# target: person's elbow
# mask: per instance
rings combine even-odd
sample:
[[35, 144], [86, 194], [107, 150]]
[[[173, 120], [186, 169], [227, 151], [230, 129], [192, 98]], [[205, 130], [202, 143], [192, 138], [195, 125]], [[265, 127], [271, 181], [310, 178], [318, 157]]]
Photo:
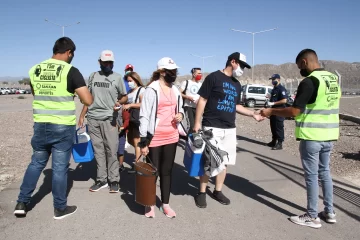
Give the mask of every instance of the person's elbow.
[[93, 96], [89, 93], [90, 94], [83, 98], [80, 97], [81, 100], [84, 105], [89, 106], [93, 103]]
[[82, 87], [81, 87], [75, 90], [75, 91], [79, 97], [81, 102], [82, 103], [87, 106], [90, 106], [93, 102], [93, 97], [92, 95], [86, 86]]

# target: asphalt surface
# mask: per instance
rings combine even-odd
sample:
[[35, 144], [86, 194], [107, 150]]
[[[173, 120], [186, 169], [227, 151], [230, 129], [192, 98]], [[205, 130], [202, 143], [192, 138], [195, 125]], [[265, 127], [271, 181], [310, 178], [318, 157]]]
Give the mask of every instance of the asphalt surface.
[[[53, 220], [53, 213], [51, 189], [51, 174], [50, 163], [43, 173], [33, 196], [32, 207], [25, 218], [16, 218], [12, 214], [19, 191], [20, 182], [15, 183], [0, 193], [0, 240], [34, 239], [38, 240], [47, 239], [59, 240], [68, 239], [169, 239], [315, 239], [359, 239], [360, 233], [359, 223], [360, 219], [360, 188], [338, 179], [334, 188], [334, 200], [338, 223], [331, 225], [322, 221], [322, 229], [313, 229], [293, 224], [287, 218], [292, 215], [304, 213], [306, 204], [305, 185], [299, 160], [283, 151], [272, 151], [261, 143], [247, 136], [238, 136], [238, 149], [237, 164], [229, 168], [223, 191], [231, 200], [231, 205], [224, 206], [207, 196], [208, 208], [200, 209], [195, 206], [193, 196], [198, 192], [198, 179], [189, 177], [182, 164], [183, 150], [182, 143], [179, 144], [173, 174], [173, 183], [170, 204], [177, 213], [176, 219], [168, 219], [156, 209], [156, 218], [148, 219], [143, 216], [143, 208], [134, 202], [134, 192], [135, 176], [123, 171], [121, 175], [121, 193], [111, 195], [106, 188], [96, 193], [88, 192], [96, 173], [94, 163], [76, 165], [72, 162], [68, 182], [69, 188], [68, 205], [78, 205], [78, 212], [62, 220]], [[318, 209], [324, 208], [320, 201]], [[129, 158], [134, 156], [129, 152]], [[214, 186], [210, 184], [211, 192]]]

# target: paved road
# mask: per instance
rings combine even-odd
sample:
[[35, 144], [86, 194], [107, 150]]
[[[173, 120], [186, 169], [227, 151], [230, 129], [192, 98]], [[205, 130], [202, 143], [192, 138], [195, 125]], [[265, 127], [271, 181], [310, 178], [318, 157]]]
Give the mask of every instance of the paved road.
[[225, 207], [208, 197], [208, 206], [205, 210], [197, 208], [194, 203], [193, 196], [197, 192], [198, 180], [189, 177], [185, 171], [182, 163], [183, 149], [179, 145], [173, 175], [173, 185], [170, 203], [179, 216], [175, 219], [169, 219], [157, 211], [156, 219], [147, 219], [142, 216], [143, 208], [134, 203], [134, 176], [122, 172], [121, 179], [121, 194], [110, 194], [105, 189], [96, 193], [92, 193], [87, 190], [93, 182], [94, 173], [92, 164], [78, 165], [72, 164], [69, 176], [69, 204], [76, 204], [79, 208], [77, 213], [63, 220], [53, 220], [52, 196], [50, 192], [51, 186], [51, 169], [45, 169], [39, 182], [38, 187], [33, 198], [33, 209], [28, 213], [27, 218], [17, 219], [12, 214], [20, 183], [15, 183], [0, 193], [0, 209], [3, 213], [0, 217], [0, 240], [34, 239], [38, 240], [89, 239], [189, 239], [328, 239], [359, 239], [360, 233], [359, 223], [360, 219], [360, 195], [351, 191], [359, 192], [360, 188], [344, 182], [337, 182], [334, 190], [338, 224], [330, 225], [323, 222], [323, 227], [318, 230], [299, 226], [292, 223], [287, 219], [289, 215], [303, 213], [306, 200], [303, 179], [299, 161], [285, 152], [273, 152], [261, 143], [247, 137], [238, 137], [238, 150], [237, 165], [230, 168], [223, 191], [232, 200], [231, 205]]

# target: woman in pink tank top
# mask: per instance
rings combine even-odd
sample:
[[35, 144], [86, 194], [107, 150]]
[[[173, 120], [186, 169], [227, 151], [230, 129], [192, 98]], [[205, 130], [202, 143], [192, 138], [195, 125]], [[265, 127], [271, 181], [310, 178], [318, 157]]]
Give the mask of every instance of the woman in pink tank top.
[[[176, 214], [169, 204], [170, 191], [171, 187], [171, 175], [176, 153], [177, 143], [179, 140], [179, 133], [177, 127], [177, 123], [183, 119], [183, 111], [178, 112], [179, 101], [182, 102], [180, 91], [173, 84], [177, 76], [177, 66], [171, 58], [162, 58], [158, 63], [158, 70], [154, 72], [150, 82], [147, 87], [143, 96], [143, 101], [140, 108], [140, 130], [141, 138], [144, 139], [147, 134], [153, 136], [147, 139], [149, 143], [142, 145], [141, 152], [145, 157], [147, 154], [159, 172], [162, 205], [159, 210], [170, 218], [174, 218]], [[145, 208], [145, 216], [150, 218], [155, 217], [154, 206]]]

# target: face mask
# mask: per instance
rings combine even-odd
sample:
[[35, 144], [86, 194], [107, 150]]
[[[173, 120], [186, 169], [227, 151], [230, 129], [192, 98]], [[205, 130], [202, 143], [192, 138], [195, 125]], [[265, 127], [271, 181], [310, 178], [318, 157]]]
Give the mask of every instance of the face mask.
[[202, 76], [203, 75], [199, 74], [195, 76], [195, 80], [197, 81], [201, 80]]
[[301, 69], [300, 71], [300, 75], [304, 77], [307, 77], [309, 74], [307, 70], [305, 69]]
[[113, 68], [112, 66], [106, 66], [100, 65], [101, 71], [106, 74], [111, 72]]
[[132, 89], [136, 88], [136, 85], [134, 81], [130, 82], [128, 82], [129, 88]]
[[232, 74], [233, 76], [234, 77], [239, 77], [243, 75], [243, 71], [240, 67], [238, 64], [238, 66], [235, 70], [234, 69]]
[[272, 83], [272, 85], [276, 86], [278, 83], [278, 81], [277, 80], [273, 80]]
[[172, 83], [176, 80], [177, 76], [177, 75], [169, 71], [166, 71], [166, 75], [164, 76], [164, 80], [168, 83]]

